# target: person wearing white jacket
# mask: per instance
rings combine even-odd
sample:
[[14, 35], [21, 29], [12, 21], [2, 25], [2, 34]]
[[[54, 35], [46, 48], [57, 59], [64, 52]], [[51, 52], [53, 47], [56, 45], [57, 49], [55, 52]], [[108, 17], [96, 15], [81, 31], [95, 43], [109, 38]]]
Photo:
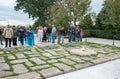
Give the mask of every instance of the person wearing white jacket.
[[9, 47], [11, 47], [11, 40], [13, 36], [13, 31], [11, 27], [11, 26], [8, 25], [7, 28], [5, 28], [2, 35], [5, 37], [5, 47], [8, 47], [8, 41], [9, 43]]
[[43, 30], [42, 26], [39, 26], [37, 30], [38, 43], [42, 43], [43, 35]]

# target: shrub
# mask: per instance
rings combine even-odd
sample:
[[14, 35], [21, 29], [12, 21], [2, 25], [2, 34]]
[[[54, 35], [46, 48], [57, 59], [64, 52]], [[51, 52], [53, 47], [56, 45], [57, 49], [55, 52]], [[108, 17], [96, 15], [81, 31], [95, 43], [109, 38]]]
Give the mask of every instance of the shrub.
[[114, 32], [114, 30], [84, 30], [84, 35], [85, 33], [84, 37], [96, 37], [100, 38], [113, 39], [113, 38], [119, 40], [120, 38], [120, 32]]

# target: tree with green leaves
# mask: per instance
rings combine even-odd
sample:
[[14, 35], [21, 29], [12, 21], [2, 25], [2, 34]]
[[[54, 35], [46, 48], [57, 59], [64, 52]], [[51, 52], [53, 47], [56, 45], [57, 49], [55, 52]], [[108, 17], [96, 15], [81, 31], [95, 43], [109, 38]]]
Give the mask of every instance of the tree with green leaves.
[[105, 0], [104, 5], [103, 3], [103, 7], [101, 11], [98, 15], [98, 19], [100, 20], [102, 25], [104, 25], [104, 28], [107, 29], [107, 28], [110, 29], [119, 29], [120, 31], [120, 22], [119, 24], [120, 20], [120, 0]]
[[56, 26], [60, 25], [65, 26], [67, 26], [69, 23], [69, 19], [68, 15], [67, 10], [65, 7], [64, 3], [60, 0], [59, 0], [55, 2], [54, 5], [51, 6], [49, 10], [50, 14], [49, 17], [50, 15], [49, 22], [50, 24], [54, 24]]
[[24, 12], [29, 14], [29, 18], [31, 18], [35, 20], [36, 20], [35, 23], [37, 25], [45, 25], [47, 21], [46, 21], [48, 18], [49, 14], [48, 9], [56, 0], [16, 0], [16, 4], [17, 3], [15, 7], [14, 7], [16, 11], [21, 10]]
[[84, 14], [85, 16], [89, 10], [90, 6], [91, 0], [59, 0], [53, 5], [52, 6], [50, 9], [50, 19], [54, 24], [54, 22], [58, 24], [60, 23], [65, 24], [65, 23], [68, 24], [69, 23], [70, 25], [73, 21], [74, 25], [76, 25], [76, 22], [80, 22], [83, 18]]
[[92, 29], [93, 27], [93, 23], [92, 18], [90, 14], [87, 15], [86, 14], [80, 23], [80, 26], [85, 29]]
[[65, 4], [66, 2], [66, 6], [70, 19], [72, 20], [70, 21], [74, 23], [75, 26], [76, 24], [76, 22], [80, 22], [81, 20], [82, 18], [83, 20], [83, 16], [86, 15], [90, 8], [90, 6], [91, 0], [66, 0]]

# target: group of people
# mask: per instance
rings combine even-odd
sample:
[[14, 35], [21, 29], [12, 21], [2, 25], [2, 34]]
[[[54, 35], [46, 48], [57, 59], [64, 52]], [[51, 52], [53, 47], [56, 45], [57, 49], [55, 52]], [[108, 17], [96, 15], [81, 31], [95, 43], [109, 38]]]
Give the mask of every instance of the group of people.
[[[18, 44], [18, 40], [19, 42], [19, 44], [23, 46], [25, 42], [26, 45], [33, 46], [34, 44], [34, 32], [31, 27], [26, 28], [23, 26], [17, 27], [16, 29], [16, 26], [12, 26], [8, 25], [6, 28], [5, 27], [3, 31], [0, 30], [0, 35], [1, 33], [0, 37], [2, 37], [0, 39], [2, 43], [2, 38], [6, 39], [5, 40], [5, 47], [11, 47], [11, 42], [13, 46], [17, 46]], [[3, 45], [3, 43], [0, 44]]]
[[[71, 42], [78, 41], [82, 41], [82, 37], [84, 34], [82, 29], [78, 26], [74, 27], [74, 26], [69, 27], [68, 30], [64, 30], [66, 29], [62, 26], [60, 24], [57, 28], [53, 25], [51, 26], [50, 24], [49, 26], [45, 27], [47, 26], [42, 27], [44, 26], [39, 26], [36, 28], [37, 34], [36, 33], [38, 42], [37, 43], [39, 44], [43, 42], [50, 42], [55, 43], [55, 40], [58, 39], [57, 42], [58, 44], [63, 43], [64, 43], [64, 39], [65, 35], [69, 34], [68, 35], [68, 41]], [[3, 45], [2, 40], [3, 36], [5, 39], [5, 47], [11, 47], [11, 41], [13, 45], [13, 46], [17, 46], [18, 44], [16, 43], [18, 43], [23, 46], [24, 45], [29, 46], [33, 46], [35, 44], [34, 39], [34, 31], [33, 31], [31, 26], [30, 26], [27, 28], [22, 26], [20, 27], [12, 26], [8, 25], [5, 29], [4, 27], [4, 31], [3, 29], [0, 29], [0, 37], [1, 45]]]
[[84, 33], [82, 29], [83, 28], [78, 27], [80, 26], [73, 27], [75, 26], [71, 26], [68, 30], [69, 41], [68, 39], [69, 42], [79, 41], [77, 42], [82, 41], [82, 36], [83, 38]]
[[62, 44], [64, 42], [65, 30], [63, 26], [59, 26], [57, 29], [54, 25], [50, 26], [50, 24], [48, 27], [44, 26], [46, 27], [39, 26], [37, 29], [37, 33], [38, 43], [47, 42], [47, 41], [50, 42], [55, 43], [55, 41], [58, 35], [58, 42], [59, 44], [62, 40]]
[[74, 27], [74, 26], [69, 27], [68, 30], [64, 30], [66, 29], [62, 26], [61, 25], [56, 28], [54, 25], [50, 26], [50, 24], [47, 28], [46, 26], [44, 27], [41, 26], [37, 27], [37, 31], [38, 43], [46, 42], [46, 41], [50, 42], [55, 43], [56, 37], [58, 39], [57, 42], [58, 44], [63, 43], [64, 43], [64, 38], [67, 33], [68, 35], [68, 41], [71, 42], [78, 41], [82, 41], [82, 37], [84, 34], [83, 30], [78, 26]]

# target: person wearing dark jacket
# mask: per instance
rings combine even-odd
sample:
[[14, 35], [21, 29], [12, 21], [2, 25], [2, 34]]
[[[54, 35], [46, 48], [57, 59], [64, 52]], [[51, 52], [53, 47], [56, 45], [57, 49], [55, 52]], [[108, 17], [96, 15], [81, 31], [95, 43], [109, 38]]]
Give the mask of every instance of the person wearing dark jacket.
[[2, 41], [3, 37], [2, 35], [3, 31], [2, 27], [1, 29], [0, 27], [0, 41], [1, 45], [4, 45]]
[[47, 38], [47, 28], [45, 26], [43, 29], [43, 42], [46, 42]]
[[58, 43], [59, 45], [61, 40], [63, 44], [64, 42], [64, 40], [65, 30], [63, 26], [61, 27], [59, 27], [58, 30]]
[[75, 41], [75, 28], [76, 27], [72, 26], [68, 29], [68, 32], [69, 40], [67, 41], [71, 42]]
[[18, 29], [18, 39], [23, 47], [24, 44], [25, 36], [25, 30], [23, 26], [19, 28]]
[[47, 32], [48, 42], [51, 42], [52, 36], [51, 32], [52, 34], [52, 26], [49, 25], [47, 28]]
[[17, 30], [15, 26], [13, 26], [13, 36], [12, 40], [13, 42], [13, 46], [17, 46], [17, 37], [18, 35]]

